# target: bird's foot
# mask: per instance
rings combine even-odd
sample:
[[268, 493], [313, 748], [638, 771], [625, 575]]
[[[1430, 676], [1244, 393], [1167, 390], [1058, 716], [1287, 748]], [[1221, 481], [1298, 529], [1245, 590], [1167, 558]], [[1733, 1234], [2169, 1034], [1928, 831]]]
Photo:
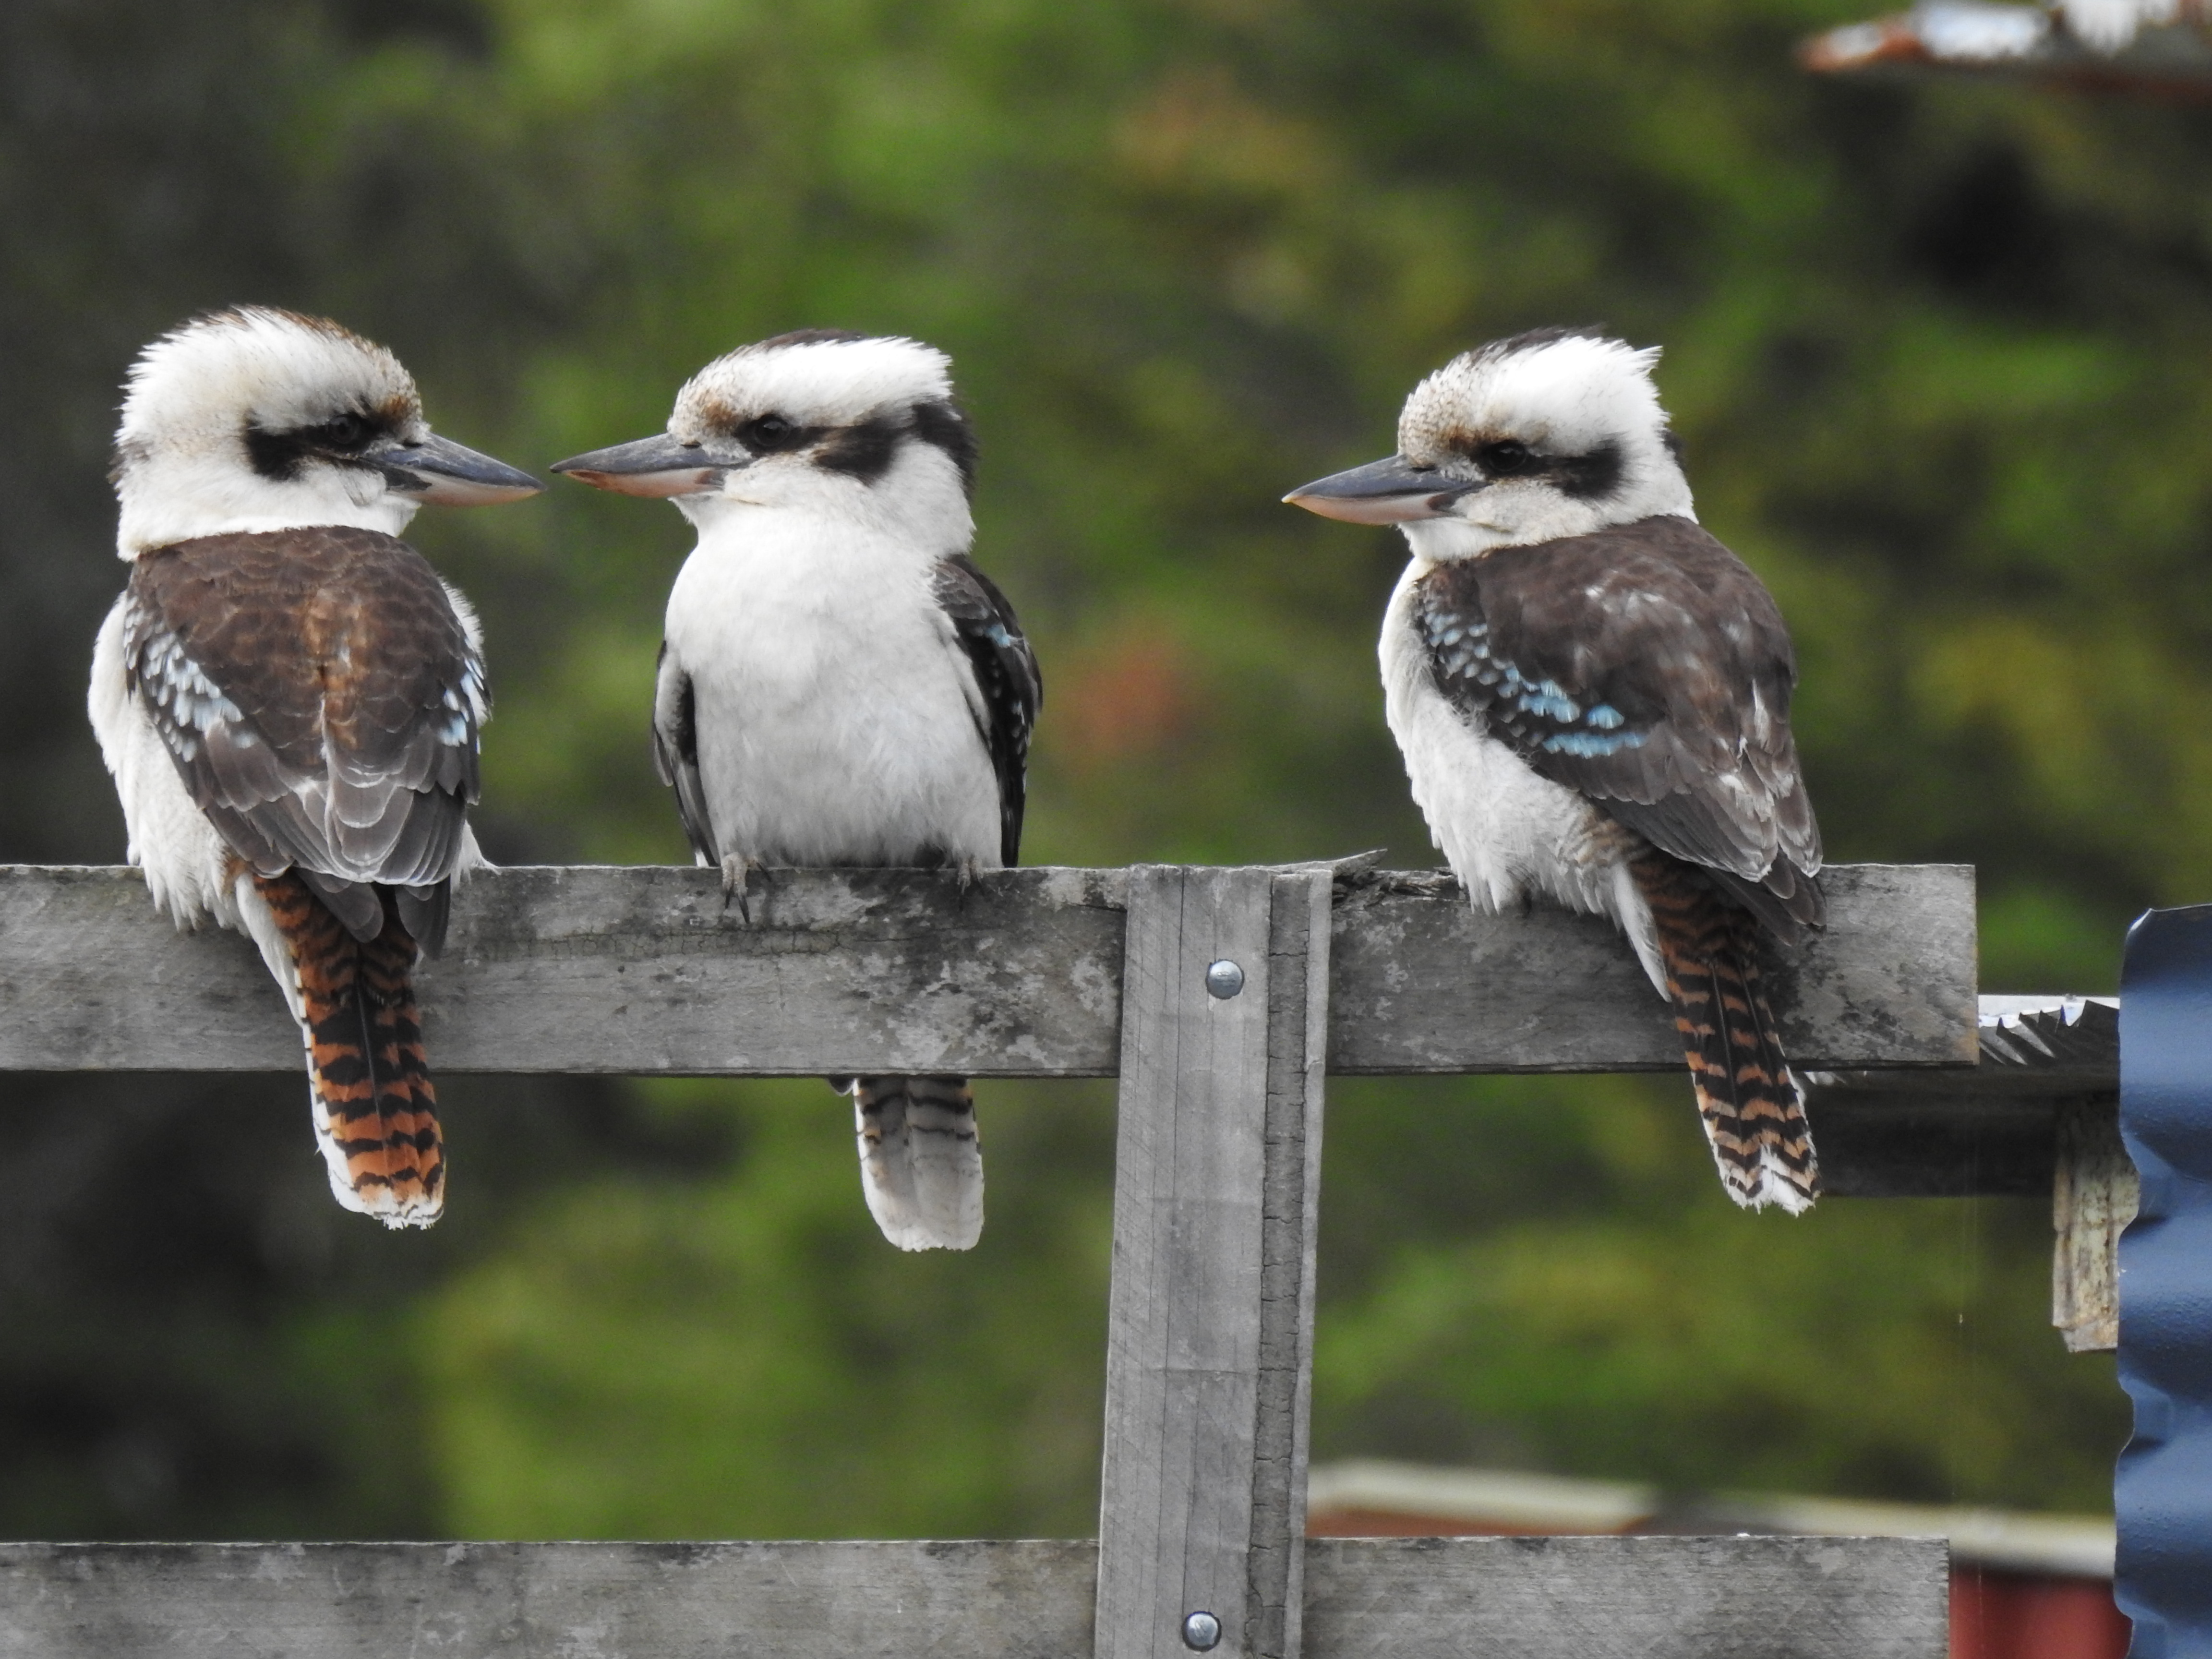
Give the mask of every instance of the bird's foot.
[[726, 912], [732, 903], [735, 904], [745, 926], [751, 927], [753, 920], [750, 908], [748, 884], [751, 872], [761, 867], [758, 861], [748, 856], [733, 853], [725, 855], [720, 863], [721, 880]]
[[969, 857], [957, 860], [953, 866], [956, 882], [956, 906], [963, 914], [969, 895], [983, 873], [983, 867], [975, 858]]

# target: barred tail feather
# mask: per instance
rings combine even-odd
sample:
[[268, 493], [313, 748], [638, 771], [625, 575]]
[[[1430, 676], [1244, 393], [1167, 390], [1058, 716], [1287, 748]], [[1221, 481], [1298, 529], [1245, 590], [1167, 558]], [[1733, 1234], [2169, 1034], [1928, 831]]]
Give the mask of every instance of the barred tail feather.
[[972, 1097], [964, 1078], [885, 1076], [832, 1080], [833, 1085], [853, 1093], [864, 1195], [885, 1238], [902, 1249], [969, 1249], [979, 1240], [983, 1218], [983, 1174]]
[[349, 1158], [349, 1177], [357, 1194], [382, 1175], [382, 1188], [392, 1195], [392, 1210], [375, 1209], [390, 1224], [428, 1226], [442, 1215], [445, 1164], [434, 1087], [430, 1077], [411, 974], [422, 953], [418, 943], [399, 918], [392, 897], [386, 894], [385, 927], [376, 939], [361, 945], [361, 982], [368, 1014], [372, 1058], [377, 1082], [381, 1148], [372, 1146]]
[[342, 1205], [397, 1227], [428, 1226], [440, 1218], [444, 1197], [442, 1142], [411, 978], [419, 951], [387, 894], [378, 894], [386, 911], [383, 928], [374, 939], [360, 942], [303, 882], [289, 872], [276, 878], [252, 878], [291, 955], [307, 1059], [313, 1124], [334, 1194]]
[[1799, 1085], [1779, 1044], [1759, 966], [1757, 922], [1750, 914], [1726, 900], [1689, 866], [1661, 854], [1637, 859], [1632, 866], [1639, 890], [1651, 911], [1666, 982], [1701, 1116], [1724, 1188], [1737, 1204], [1755, 1210], [1771, 1203], [1795, 1215], [1809, 1208], [1820, 1193], [1817, 1161]]

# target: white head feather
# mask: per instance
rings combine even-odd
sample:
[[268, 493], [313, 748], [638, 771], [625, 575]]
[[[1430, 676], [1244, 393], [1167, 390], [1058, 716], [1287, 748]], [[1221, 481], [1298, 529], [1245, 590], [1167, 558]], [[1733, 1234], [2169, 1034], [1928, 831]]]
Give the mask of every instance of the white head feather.
[[[1496, 547], [1550, 541], [1665, 514], [1695, 518], [1690, 489], [1669, 441], [1668, 421], [1650, 374], [1660, 353], [1597, 336], [1544, 332], [1495, 342], [1455, 359], [1425, 379], [1409, 396], [1400, 422], [1399, 452], [1409, 461], [1452, 477], [1486, 480], [1441, 516], [1402, 526], [1416, 552], [1432, 559], [1467, 556]], [[1513, 441], [1554, 463], [1526, 477], [1498, 477], [1485, 472], [1483, 446]]]
[[715, 489], [676, 497], [676, 506], [703, 529], [730, 521], [732, 508], [779, 509], [869, 524], [939, 552], [966, 546], [974, 532], [963, 467], [944, 447], [906, 434], [890, 449], [881, 475], [830, 464], [842, 443], [879, 423], [903, 429], [917, 408], [949, 405], [954, 393], [947, 355], [909, 338], [809, 331], [743, 346], [705, 366], [679, 391], [667, 428], [672, 437], [715, 453], [744, 458], [742, 434], [748, 423], [771, 416], [819, 435], [819, 441], [780, 453], [760, 453], [728, 470]]
[[129, 373], [117, 439], [114, 477], [119, 501], [118, 552], [125, 559], [177, 541], [217, 533], [341, 524], [398, 534], [418, 505], [371, 469], [305, 460], [287, 477], [272, 477], [256, 468], [248, 435], [312, 428], [352, 413], [375, 412], [406, 442], [428, 436], [414, 382], [392, 354], [331, 322], [270, 308], [245, 307], [198, 318], [148, 346]]
[[738, 348], [702, 368], [679, 392], [670, 424], [671, 434], [688, 441], [757, 416], [775, 412], [809, 427], [851, 425], [890, 408], [948, 399], [952, 394], [950, 357], [933, 347], [904, 337], [832, 337], [812, 338], [782, 337]]

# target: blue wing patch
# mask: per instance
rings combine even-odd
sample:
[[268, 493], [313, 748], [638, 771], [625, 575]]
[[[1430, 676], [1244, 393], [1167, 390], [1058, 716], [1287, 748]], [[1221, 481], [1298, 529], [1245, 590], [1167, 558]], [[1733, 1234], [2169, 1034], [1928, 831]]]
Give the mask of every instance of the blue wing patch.
[[1489, 624], [1480, 617], [1448, 607], [1433, 587], [1424, 587], [1415, 607], [1416, 622], [1429, 648], [1439, 684], [1453, 700], [1477, 713], [1517, 750], [1534, 750], [1581, 758], [1597, 758], [1643, 746], [1650, 733], [1632, 727], [1620, 710], [1601, 700], [1585, 705], [1551, 678], [1531, 678], [1493, 652]]

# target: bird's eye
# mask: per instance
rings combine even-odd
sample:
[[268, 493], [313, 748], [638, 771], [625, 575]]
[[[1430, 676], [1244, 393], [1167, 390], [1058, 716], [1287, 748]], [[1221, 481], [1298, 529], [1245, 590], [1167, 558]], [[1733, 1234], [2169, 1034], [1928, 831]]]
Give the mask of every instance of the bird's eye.
[[349, 412], [324, 423], [314, 435], [320, 447], [343, 453], [355, 452], [365, 447], [374, 435], [375, 428], [367, 418], [357, 413]]
[[749, 447], [760, 451], [774, 451], [789, 447], [804, 438], [805, 433], [795, 422], [777, 412], [755, 417], [740, 429], [740, 435]]
[[1493, 477], [1513, 476], [1528, 472], [1540, 464], [1540, 459], [1528, 446], [1519, 441], [1508, 439], [1486, 443], [1477, 449], [1475, 459], [1485, 472]]

